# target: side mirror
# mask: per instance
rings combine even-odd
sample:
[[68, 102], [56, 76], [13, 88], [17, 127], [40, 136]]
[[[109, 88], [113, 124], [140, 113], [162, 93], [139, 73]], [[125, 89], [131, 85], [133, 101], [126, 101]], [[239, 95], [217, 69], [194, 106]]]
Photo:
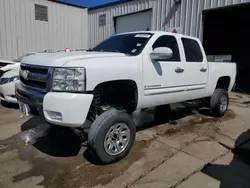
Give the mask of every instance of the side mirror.
[[172, 58], [173, 54], [173, 52], [170, 48], [166, 47], [157, 47], [159, 48], [155, 48], [153, 52], [150, 55], [151, 60], [162, 61], [167, 60], [171, 58]]

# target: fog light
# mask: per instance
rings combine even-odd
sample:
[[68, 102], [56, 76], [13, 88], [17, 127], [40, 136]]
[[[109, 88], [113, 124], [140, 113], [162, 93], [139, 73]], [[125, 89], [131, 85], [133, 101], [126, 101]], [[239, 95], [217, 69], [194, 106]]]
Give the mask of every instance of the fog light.
[[58, 120], [62, 120], [62, 114], [60, 112], [48, 111], [46, 110], [47, 113], [51, 119]]

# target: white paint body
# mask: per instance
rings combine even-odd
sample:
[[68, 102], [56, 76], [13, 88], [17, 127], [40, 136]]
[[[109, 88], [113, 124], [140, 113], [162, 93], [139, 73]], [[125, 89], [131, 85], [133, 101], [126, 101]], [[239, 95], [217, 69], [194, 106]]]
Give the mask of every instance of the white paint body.
[[[128, 56], [122, 53], [102, 52], [64, 52], [32, 55], [23, 59], [22, 63], [35, 65], [39, 65], [57, 67], [86, 67], [86, 91], [93, 91], [98, 84], [109, 81], [122, 80], [131, 80], [136, 83], [138, 91], [138, 98], [137, 109], [150, 107], [196, 99], [211, 96], [215, 90], [218, 79], [224, 76], [230, 76], [229, 92], [235, 83], [236, 71], [236, 64], [232, 63], [216, 63], [208, 62], [202, 46], [199, 39], [171, 33], [163, 32], [149, 32], [154, 34], [140, 54], [136, 56]], [[82, 126], [86, 118], [93, 98], [93, 94], [65, 93], [50, 92], [45, 95], [43, 103], [43, 110], [46, 120], [51, 123], [64, 126], [77, 127]], [[159, 61], [155, 63], [151, 61], [150, 54], [152, 51], [152, 45], [161, 35], [172, 35], [176, 37], [179, 47], [181, 62], [163, 62]], [[203, 62], [199, 63], [186, 62], [183, 46], [181, 42], [181, 37], [189, 38], [198, 41], [202, 50], [203, 58]], [[61, 121], [50, 119], [46, 111], [55, 111], [61, 113], [63, 117]], [[182, 74], [175, 73], [175, 68], [180, 67], [185, 70]], [[201, 72], [200, 68], [206, 68], [207, 72]]]
[[2, 67], [0, 69], [1, 70], [5, 72], [10, 70], [15, 69], [20, 67], [20, 63], [12, 62], [12, 63]]
[[0, 59], [0, 64], [1, 68], [3, 63], [5, 65], [8, 64], [14, 64], [15, 62], [7, 60]]
[[[15, 84], [18, 82], [16, 81], [11, 81], [13, 82], [9, 82], [2, 85], [0, 85], [0, 99], [9, 103], [17, 103], [17, 100], [15, 96]], [[19, 76], [19, 65], [13, 69], [7, 72], [2, 75], [1, 79], [7, 79], [15, 76]]]

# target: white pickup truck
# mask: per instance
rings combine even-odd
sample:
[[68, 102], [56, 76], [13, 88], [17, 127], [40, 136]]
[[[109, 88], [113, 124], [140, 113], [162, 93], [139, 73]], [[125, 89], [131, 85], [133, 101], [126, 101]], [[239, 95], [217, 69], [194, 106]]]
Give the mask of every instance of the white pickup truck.
[[[38, 109], [47, 122], [51, 124], [85, 130], [88, 135], [88, 146], [103, 163], [109, 163], [122, 158], [128, 154], [134, 142], [136, 133], [136, 126], [131, 115], [134, 111], [151, 107], [158, 107], [164, 109], [168, 104], [203, 98], [210, 98], [210, 106], [212, 114], [219, 116], [223, 116], [227, 110], [229, 101], [228, 93], [234, 85], [236, 74], [236, 63], [219, 63], [207, 62], [206, 56], [201, 43], [197, 38], [171, 33], [156, 31], [144, 31], [142, 32], [133, 32], [116, 35], [109, 38], [90, 50], [86, 51], [47, 53], [38, 53], [27, 57], [22, 60], [20, 74], [20, 81], [16, 86], [16, 95], [20, 102], [27, 105], [32, 109]], [[161, 113], [161, 119], [168, 114]], [[85, 126], [86, 122], [90, 122], [90, 127]]]

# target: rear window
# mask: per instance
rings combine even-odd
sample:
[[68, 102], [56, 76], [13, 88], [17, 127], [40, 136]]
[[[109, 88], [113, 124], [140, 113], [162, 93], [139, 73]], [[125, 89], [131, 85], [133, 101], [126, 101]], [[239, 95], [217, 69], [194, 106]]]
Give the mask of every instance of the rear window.
[[203, 61], [203, 57], [200, 46], [196, 40], [186, 38], [182, 38], [182, 41], [184, 48], [186, 59], [187, 62], [201, 62]]

